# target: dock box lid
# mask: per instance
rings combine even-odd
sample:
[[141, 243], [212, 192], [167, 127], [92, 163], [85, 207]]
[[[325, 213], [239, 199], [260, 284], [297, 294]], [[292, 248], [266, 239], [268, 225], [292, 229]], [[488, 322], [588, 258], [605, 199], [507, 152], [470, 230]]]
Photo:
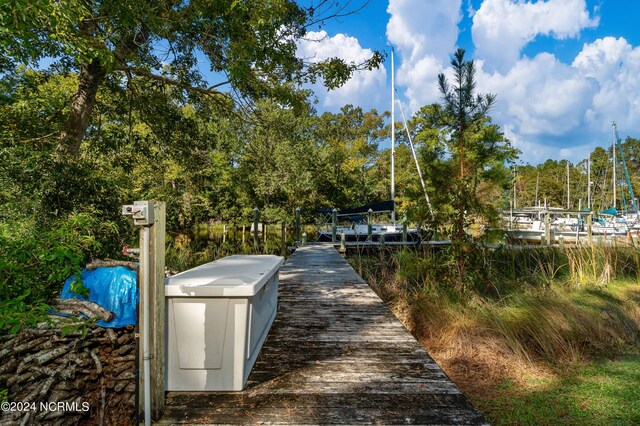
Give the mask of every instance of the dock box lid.
[[182, 272], [170, 277], [165, 280], [165, 296], [219, 297], [239, 297], [254, 296], [273, 275], [277, 273], [279, 268], [284, 262], [284, 258], [280, 256], [268, 255], [233, 255]]

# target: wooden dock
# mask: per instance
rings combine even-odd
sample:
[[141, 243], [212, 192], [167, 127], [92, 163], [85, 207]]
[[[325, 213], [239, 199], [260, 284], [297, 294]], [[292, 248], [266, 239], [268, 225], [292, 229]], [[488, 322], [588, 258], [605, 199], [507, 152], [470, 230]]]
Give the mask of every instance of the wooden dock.
[[278, 314], [245, 390], [241, 392], [168, 392], [165, 413], [160, 424], [446, 424], [486, 424], [485, 420], [377, 296], [336, 251], [332, 246], [310, 245], [297, 249], [281, 270]]

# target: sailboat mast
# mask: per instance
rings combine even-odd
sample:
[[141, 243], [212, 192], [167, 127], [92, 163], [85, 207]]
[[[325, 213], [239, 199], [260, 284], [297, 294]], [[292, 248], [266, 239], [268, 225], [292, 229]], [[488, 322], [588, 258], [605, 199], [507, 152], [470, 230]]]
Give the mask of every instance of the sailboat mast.
[[394, 74], [394, 51], [392, 47], [391, 54], [391, 193], [392, 209], [391, 218], [393, 225], [396, 222], [395, 217], [395, 159], [395, 99]]
[[587, 192], [587, 207], [590, 211], [591, 209], [591, 172], [590, 153], [587, 158], [587, 175], [588, 173], [587, 180], [588, 185]]
[[539, 172], [538, 170], [536, 181], [536, 191], [535, 195], [534, 206], [537, 205], [539, 205], [538, 195], [539, 191]]
[[616, 173], [616, 148], [615, 133], [615, 129], [616, 125], [615, 122], [612, 122], [612, 130], [613, 152], [613, 208], [616, 208], [616, 202], [617, 198], [616, 189], [616, 182], [617, 178]]
[[517, 197], [517, 189], [516, 185], [517, 173], [516, 165], [514, 165], [513, 173], [514, 173], [513, 193], [513, 209], [517, 209], [517, 201], [516, 203]]
[[403, 121], [407, 136], [411, 149], [412, 153], [416, 166], [417, 171], [420, 179], [423, 190], [428, 208], [432, 218], [433, 218], [433, 211], [432, 206], [429, 199], [426, 187], [424, 180], [418, 160], [415, 151], [415, 149], [407, 123], [403, 108], [401, 102], [399, 105]]
[[567, 164], [566, 170], [567, 168], [567, 208], [569, 211], [570, 207], [570, 182], [569, 165], [569, 161], [567, 161], [566, 166]]

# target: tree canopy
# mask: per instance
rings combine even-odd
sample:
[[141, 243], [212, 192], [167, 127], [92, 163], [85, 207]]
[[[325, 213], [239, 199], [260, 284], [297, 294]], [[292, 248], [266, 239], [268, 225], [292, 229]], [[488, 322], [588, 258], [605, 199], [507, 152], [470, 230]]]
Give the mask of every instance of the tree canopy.
[[[229, 101], [248, 102], [260, 99], [273, 99], [285, 105], [299, 106], [306, 101], [306, 92], [299, 90], [299, 84], [320, 79], [330, 88], [340, 87], [357, 69], [378, 67], [383, 57], [378, 51], [362, 63], [348, 63], [338, 58], [310, 63], [296, 56], [296, 42], [305, 35], [309, 27], [349, 11], [347, 7], [333, 1], [322, 1], [314, 6], [304, 7], [292, 0], [280, 0], [265, 2], [261, 0], [126, 1], [48, 1], [14, 0], [0, 4], [0, 71], [9, 69], [14, 63], [35, 64], [42, 60], [53, 60], [64, 70], [78, 71], [78, 84], [59, 135], [58, 152], [63, 158], [77, 155], [95, 105], [97, 93], [111, 74], [118, 73], [117, 78], [131, 80], [136, 77], [150, 81], [157, 87], [171, 85], [188, 95], [197, 94], [210, 96], [213, 101], [229, 108]], [[212, 73], [219, 81], [211, 84], [206, 77]]]

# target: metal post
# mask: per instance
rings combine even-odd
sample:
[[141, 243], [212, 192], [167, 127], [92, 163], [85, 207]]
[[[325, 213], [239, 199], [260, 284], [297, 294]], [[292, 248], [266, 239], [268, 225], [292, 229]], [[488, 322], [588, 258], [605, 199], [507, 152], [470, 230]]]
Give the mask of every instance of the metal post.
[[616, 202], [617, 198], [616, 189], [617, 184], [616, 179], [617, 181], [616, 170], [616, 151], [615, 128], [615, 122], [612, 123], [612, 127], [613, 155], [613, 207], [615, 210], [616, 206]]
[[372, 236], [372, 216], [373, 212], [371, 208], [368, 211], [368, 227], [367, 225], [368, 240], [371, 240]]
[[302, 246], [306, 245], [307, 241], [307, 234], [305, 231], [302, 235], [302, 239], [301, 244]]
[[143, 306], [142, 325], [143, 349], [142, 353], [143, 357], [143, 389], [144, 411], [144, 422], [145, 426], [151, 425], [151, 387], [150, 383], [151, 379], [150, 368], [151, 353], [150, 348], [150, 340], [149, 336], [150, 332], [149, 299], [149, 288], [150, 282], [149, 278], [150, 272], [149, 264], [150, 254], [150, 235], [148, 226], [143, 226], [141, 243], [142, 255], [140, 262], [142, 266], [141, 270], [142, 280], [141, 279]]
[[341, 252], [346, 252], [346, 237], [344, 232], [342, 232], [341, 235], [341, 243], [340, 248]]
[[300, 220], [300, 209], [298, 206], [295, 210], [295, 239], [296, 241], [300, 241], [300, 233], [301, 229]]
[[395, 94], [394, 71], [394, 59], [393, 50], [392, 48], [391, 57], [391, 128], [391, 193], [390, 193], [392, 205], [392, 222], [395, 226], [395, 164], [394, 166], [395, 158]]
[[337, 210], [334, 208], [332, 211], [332, 243], [334, 243], [336, 242], [337, 224]]

